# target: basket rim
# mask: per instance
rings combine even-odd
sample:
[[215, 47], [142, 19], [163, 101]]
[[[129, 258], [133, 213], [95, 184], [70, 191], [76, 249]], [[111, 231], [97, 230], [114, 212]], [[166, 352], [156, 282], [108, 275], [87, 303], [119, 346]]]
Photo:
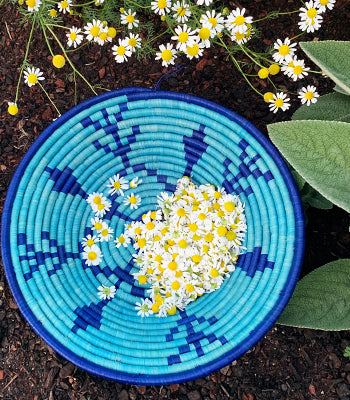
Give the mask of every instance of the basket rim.
[[[305, 242], [304, 215], [298, 190], [289, 170], [276, 147], [250, 122], [233, 111], [213, 102], [193, 95], [176, 92], [162, 91], [139, 87], [127, 87], [102, 94], [89, 99], [72, 108], [51, 124], [40, 134], [23, 157], [14, 174], [9, 186], [4, 205], [1, 221], [1, 249], [5, 273], [9, 286], [21, 312], [32, 328], [43, 340], [59, 354], [69, 361], [90, 373], [105, 378], [118, 381], [123, 383], [155, 385], [173, 384], [191, 380], [207, 375], [223, 367], [242, 355], [254, 345], [263, 337], [276, 321], [292, 295], [299, 276], [304, 254]], [[248, 339], [227, 353], [221, 358], [190, 371], [165, 375], [141, 375], [115, 371], [108, 368], [99, 366], [77, 355], [57, 341], [37, 319], [27, 304], [18, 284], [11, 259], [10, 244], [10, 226], [12, 207], [19, 183], [28, 165], [35, 153], [51, 134], [61, 125], [70, 119], [73, 115], [102, 101], [115, 97], [145, 92], [148, 98], [160, 98], [182, 101], [198, 105], [219, 113], [238, 124], [252, 135], [264, 148], [279, 168], [288, 189], [295, 214], [295, 251], [288, 278], [288, 284], [275, 305], [269, 312], [265, 320], [252, 331]]]

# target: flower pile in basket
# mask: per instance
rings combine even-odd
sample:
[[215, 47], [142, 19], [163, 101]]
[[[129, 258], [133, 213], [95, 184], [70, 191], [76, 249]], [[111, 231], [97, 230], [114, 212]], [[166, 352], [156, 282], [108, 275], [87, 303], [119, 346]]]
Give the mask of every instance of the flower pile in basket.
[[[125, 232], [115, 240], [117, 249], [122, 245], [126, 247], [132, 242], [137, 253], [133, 256], [139, 270], [132, 275], [142, 285], [147, 285], [149, 297], [136, 303], [137, 315], [148, 316], [154, 313], [161, 317], [175, 314], [178, 309], [182, 309], [202, 295], [217, 290], [234, 269], [241, 250], [246, 228], [246, 220], [244, 212], [244, 206], [237, 195], [227, 194], [224, 189], [209, 184], [197, 186], [187, 176], [178, 180], [176, 190], [172, 195], [162, 192], [158, 197], [158, 209], [143, 215], [141, 221], [135, 221], [125, 227]], [[91, 221], [93, 229], [99, 236], [89, 236], [83, 239], [83, 258], [88, 265], [99, 265], [103, 256], [97, 242], [108, 241], [114, 232], [102, 218], [111, 206], [111, 202], [100, 193], [93, 193], [87, 199], [96, 215]], [[128, 182], [117, 175], [110, 179], [111, 194], [117, 193], [124, 196], [124, 190], [129, 188]], [[99, 286], [99, 298], [114, 298], [115, 287]], [[132, 193], [123, 200], [132, 208], [137, 208], [142, 199]], [[136, 179], [130, 182], [130, 187], [135, 187], [143, 181]]]

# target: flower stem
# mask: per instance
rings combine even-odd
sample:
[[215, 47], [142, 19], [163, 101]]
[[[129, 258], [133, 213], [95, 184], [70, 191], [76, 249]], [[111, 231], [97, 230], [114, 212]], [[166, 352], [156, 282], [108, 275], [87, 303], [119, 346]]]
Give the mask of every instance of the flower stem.
[[41, 88], [53, 106], [57, 112], [60, 117], [61, 115], [61, 113], [60, 112], [52, 100], [49, 95], [44, 88], [40, 82], [38, 80], [38, 83]]

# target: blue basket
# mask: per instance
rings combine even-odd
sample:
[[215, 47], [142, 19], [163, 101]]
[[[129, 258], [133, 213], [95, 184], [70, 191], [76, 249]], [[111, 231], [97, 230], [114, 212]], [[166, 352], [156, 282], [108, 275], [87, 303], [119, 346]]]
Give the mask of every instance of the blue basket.
[[[94, 374], [110, 379], [133, 384], [160, 385], [191, 380], [208, 374], [228, 364], [251, 348], [272, 326], [289, 300], [298, 278], [304, 250], [304, 220], [299, 195], [289, 172], [278, 152], [262, 134], [242, 117], [216, 104], [190, 95], [137, 88], [128, 88], [100, 95], [77, 106], [58, 119], [41, 134], [20, 163], [9, 188], [2, 219], [2, 252], [6, 273], [11, 289], [20, 309], [35, 331], [57, 352], [78, 366]], [[81, 239], [91, 232], [91, 209], [85, 200], [88, 194], [95, 191], [107, 193], [106, 188], [109, 178], [118, 173], [130, 180], [138, 175], [144, 182], [133, 191], [142, 197], [141, 208], [130, 211], [118, 197], [110, 197], [113, 206], [104, 218], [118, 235], [124, 231], [124, 224], [155, 208], [157, 195], [163, 191], [173, 192], [178, 178], [191, 175], [195, 184], [212, 183], [240, 196], [245, 205], [248, 228], [245, 241], [246, 251], [239, 259], [236, 269], [218, 291], [203, 296], [174, 316], [141, 318], [135, 312], [135, 302], [145, 295], [145, 290], [133, 277], [132, 246], [116, 249], [112, 241], [104, 244], [102, 265], [87, 267], [81, 256]], [[101, 285], [116, 286], [116, 296], [110, 300], [99, 300], [96, 289]]]

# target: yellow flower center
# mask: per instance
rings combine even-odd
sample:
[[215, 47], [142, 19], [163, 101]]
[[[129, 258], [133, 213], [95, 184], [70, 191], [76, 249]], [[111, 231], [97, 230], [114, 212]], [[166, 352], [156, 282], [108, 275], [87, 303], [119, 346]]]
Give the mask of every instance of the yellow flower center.
[[207, 254], [209, 251], [209, 246], [207, 245], [203, 245], [203, 253]]
[[88, 239], [86, 243], [86, 245], [90, 247], [95, 244], [94, 240], [92, 239]]
[[191, 232], [196, 232], [198, 228], [197, 224], [195, 223], [190, 223], [189, 225], [188, 223], [188, 228], [189, 228]]
[[279, 73], [280, 71], [280, 66], [277, 64], [274, 64], [270, 65], [269, 69], [269, 73], [272, 75], [275, 75]]
[[198, 44], [195, 43], [192, 47], [187, 47], [187, 52], [189, 56], [195, 57], [199, 52], [199, 48]]
[[181, 43], [185, 43], [188, 40], [189, 36], [187, 32], [181, 32], [178, 37], [178, 39]]
[[135, 18], [134, 17], [134, 16], [129, 14], [126, 18], [127, 22], [129, 23], [133, 23]]
[[101, 235], [104, 236], [108, 236], [109, 232], [108, 233], [108, 229], [104, 229], [101, 231]]
[[181, 239], [178, 244], [180, 248], [184, 249], [187, 248], [188, 245], [185, 239]]
[[299, 66], [295, 66], [293, 69], [294, 74], [296, 75], [300, 75], [303, 71], [303, 70], [302, 66], [298, 65]]
[[172, 289], [176, 291], [180, 288], [180, 283], [178, 281], [174, 281], [171, 286]]
[[29, 74], [27, 79], [29, 83], [34, 84], [36, 84], [38, 80], [37, 76], [34, 74]]
[[100, 29], [98, 26], [94, 26], [90, 29], [90, 33], [93, 37], [97, 37], [99, 35]]
[[311, 19], [315, 18], [317, 14], [317, 10], [314, 8], [310, 8], [309, 10], [308, 8], [307, 15], [310, 19]]
[[[117, 50], [117, 51], [119, 55], [123, 55], [125, 52], [125, 47], [123, 46], [119, 46]], [[131, 196], [129, 199], [129, 202], [132, 204], [136, 204], [137, 202], [137, 198], [135, 196]], [[119, 50], [120, 49], [122, 50]]]
[[235, 239], [236, 237], [236, 233], [232, 231], [228, 231], [226, 235], [227, 240], [231, 241]]
[[51, 17], [55, 17], [57, 15], [57, 11], [53, 9], [50, 10], [50, 15]]
[[119, 181], [115, 181], [113, 185], [114, 189], [119, 190], [121, 187], [121, 185]]
[[203, 40], [205, 40], [209, 39], [210, 35], [210, 31], [209, 28], [204, 27], [200, 29], [198, 33], [199, 37]]
[[213, 197], [216, 199], [220, 199], [222, 195], [220, 192], [216, 191], [216, 193], [215, 191]]
[[100, 222], [96, 222], [94, 226], [96, 230], [100, 230], [102, 228], [102, 224]]
[[195, 290], [193, 285], [191, 284], [187, 284], [186, 287], [186, 291], [190, 293], [191, 293]]
[[199, 219], [201, 220], [205, 220], [206, 218], [206, 214], [202, 213], [201, 212], [198, 216]]
[[207, 243], [208, 241], [208, 243], [212, 242], [212, 241], [214, 237], [212, 233], [207, 233], [204, 238]]
[[217, 228], [217, 232], [219, 236], [225, 236], [227, 232], [227, 228], [224, 226], [220, 226]]
[[71, 41], [75, 41], [77, 37], [77, 36], [76, 32], [72, 32], [71, 31], [70, 36]]
[[261, 79], [265, 79], [267, 78], [269, 74], [269, 70], [266, 68], [262, 68], [258, 71], [258, 75]]
[[176, 310], [177, 310], [176, 306], [172, 306], [171, 308], [167, 309], [167, 313], [170, 315], [174, 315], [176, 314]]
[[93, 203], [96, 204], [100, 204], [102, 200], [100, 196], [96, 196], [93, 200]]
[[177, 270], [177, 266], [178, 266], [176, 262], [175, 261], [171, 261], [168, 265], [168, 267], [171, 271], [175, 271]]
[[228, 212], [232, 212], [235, 208], [235, 206], [234, 202], [230, 201], [229, 202], [225, 202], [224, 205], [225, 210]]
[[123, 236], [121, 236], [117, 239], [120, 241], [118, 242], [122, 244], [125, 243], [125, 237]]
[[100, 210], [102, 210], [106, 207], [105, 206], [103, 203], [98, 204], [98, 208], [97, 206], [98, 210], [102, 211]]
[[186, 12], [186, 9], [182, 7], [179, 7], [177, 10], [177, 14], [182, 17], [185, 16]]
[[100, 39], [104, 41], [106, 40], [108, 36], [107, 32], [102, 32], [99, 36]]
[[243, 25], [245, 22], [245, 17], [241, 15], [240, 15], [236, 17], [234, 21], [235, 24], [238, 25]]
[[177, 211], [177, 215], [180, 217], [184, 217], [186, 214], [185, 210], [183, 208], [179, 208]]
[[92, 261], [95, 260], [96, 260], [97, 256], [97, 253], [93, 251], [92, 251], [88, 253], [88, 259]]
[[311, 100], [314, 96], [313, 92], [309, 91], [305, 93], [305, 97], [307, 100]]
[[14, 104], [13, 104], [9, 106], [8, 109], [8, 113], [11, 115], [16, 115], [18, 112], [18, 107]]
[[165, 0], [159, 0], [158, 3], [158, 5], [159, 9], [163, 9], [166, 8], [167, 4], [167, 1]]
[[218, 277], [219, 276], [219, 272], [216, 268], [212, 268], [210, 272], [210, 275], [214, 278]]
[[114, 27], [110, 27], [109, 29], [108, 27], [108, 31], [107, 33], [108, 37], [113, 38], [115, 37], [117, 32], [115, 28]]
[[69, 5], [67, 1], [65, 0], [61, 2], [61, 7], [62, 9], [66, 9], [68, 6]]
[[29, 8], [34, 8], [36, 4], [36, 0], [27, 0], [26, 4], [27, 4]]
[[213, 28], [215, 28], [217, 24], [217, 19], [214, 17], [210, 18], [209, 17], [208, 22], [209, 22], [211, 23]]
[[132, 47], [135, 47], [137, 44], [137, 40], [134, 38], [130, 38], [128, 43], [130, 43], [128, 44]]
[[162, 260], [162, 256], [158, 255], [155, 256], [155, 261], [160, 263]]
[[290, 50], [289, 46], [285, 44], [284, 44], [280, 46], [278, 51], [280, 55], [285, 56], [289, 54]]
[[284, 99], [279, 98], [275, 100], [275, 106], [278, 108], [282, 107], [284, 103], [283, 100]]
[[244, 37], [244, 33], [236, 32], [236, 39], [238, 40], [242, 40]]
[[170, 61], [172, 59], [173, 55], [171, 51], [172, 50], [166, 49], [164, 50], [163, 50], [161, 54], [161, 58], [165, 61]]
[[147, 282], [147, 278], [146, 275], [139, 275], [138, 278], [139, 283], [141, 284], [145, 284]]
[[273, 100], [273, 93], [271, 92], [266, 92], [264, 95], [264, 101], [268, 103], [271, 101], [269, 100]]
[[52, 60], [53, 65], [57, 68], [62, 68], [65, 64], [65, 59], [62, 55], [58, 54], [59, 55], [55, 55]]
[[154, 229], [155, 225], [153, 222], [148, 222], [146, 225], [146, 229], [149, 230], [150, 230]]
[[158, 313], [159, 311], [159, 305], [157, 303], [153, 303], [151, 308], [154, 313]]
[[146, 239], [142, 238], [137, 241], [139, 247], [141, 248], [145, 247], [146, 243]]
[[327, 5], [329, 1], [330, 0], [320, 0], [320, 4], [323, 6]]
[[193, 262], [198, 263], [201, 261], [201, 256], [199, 255], [193, 255], [191, 258]]

